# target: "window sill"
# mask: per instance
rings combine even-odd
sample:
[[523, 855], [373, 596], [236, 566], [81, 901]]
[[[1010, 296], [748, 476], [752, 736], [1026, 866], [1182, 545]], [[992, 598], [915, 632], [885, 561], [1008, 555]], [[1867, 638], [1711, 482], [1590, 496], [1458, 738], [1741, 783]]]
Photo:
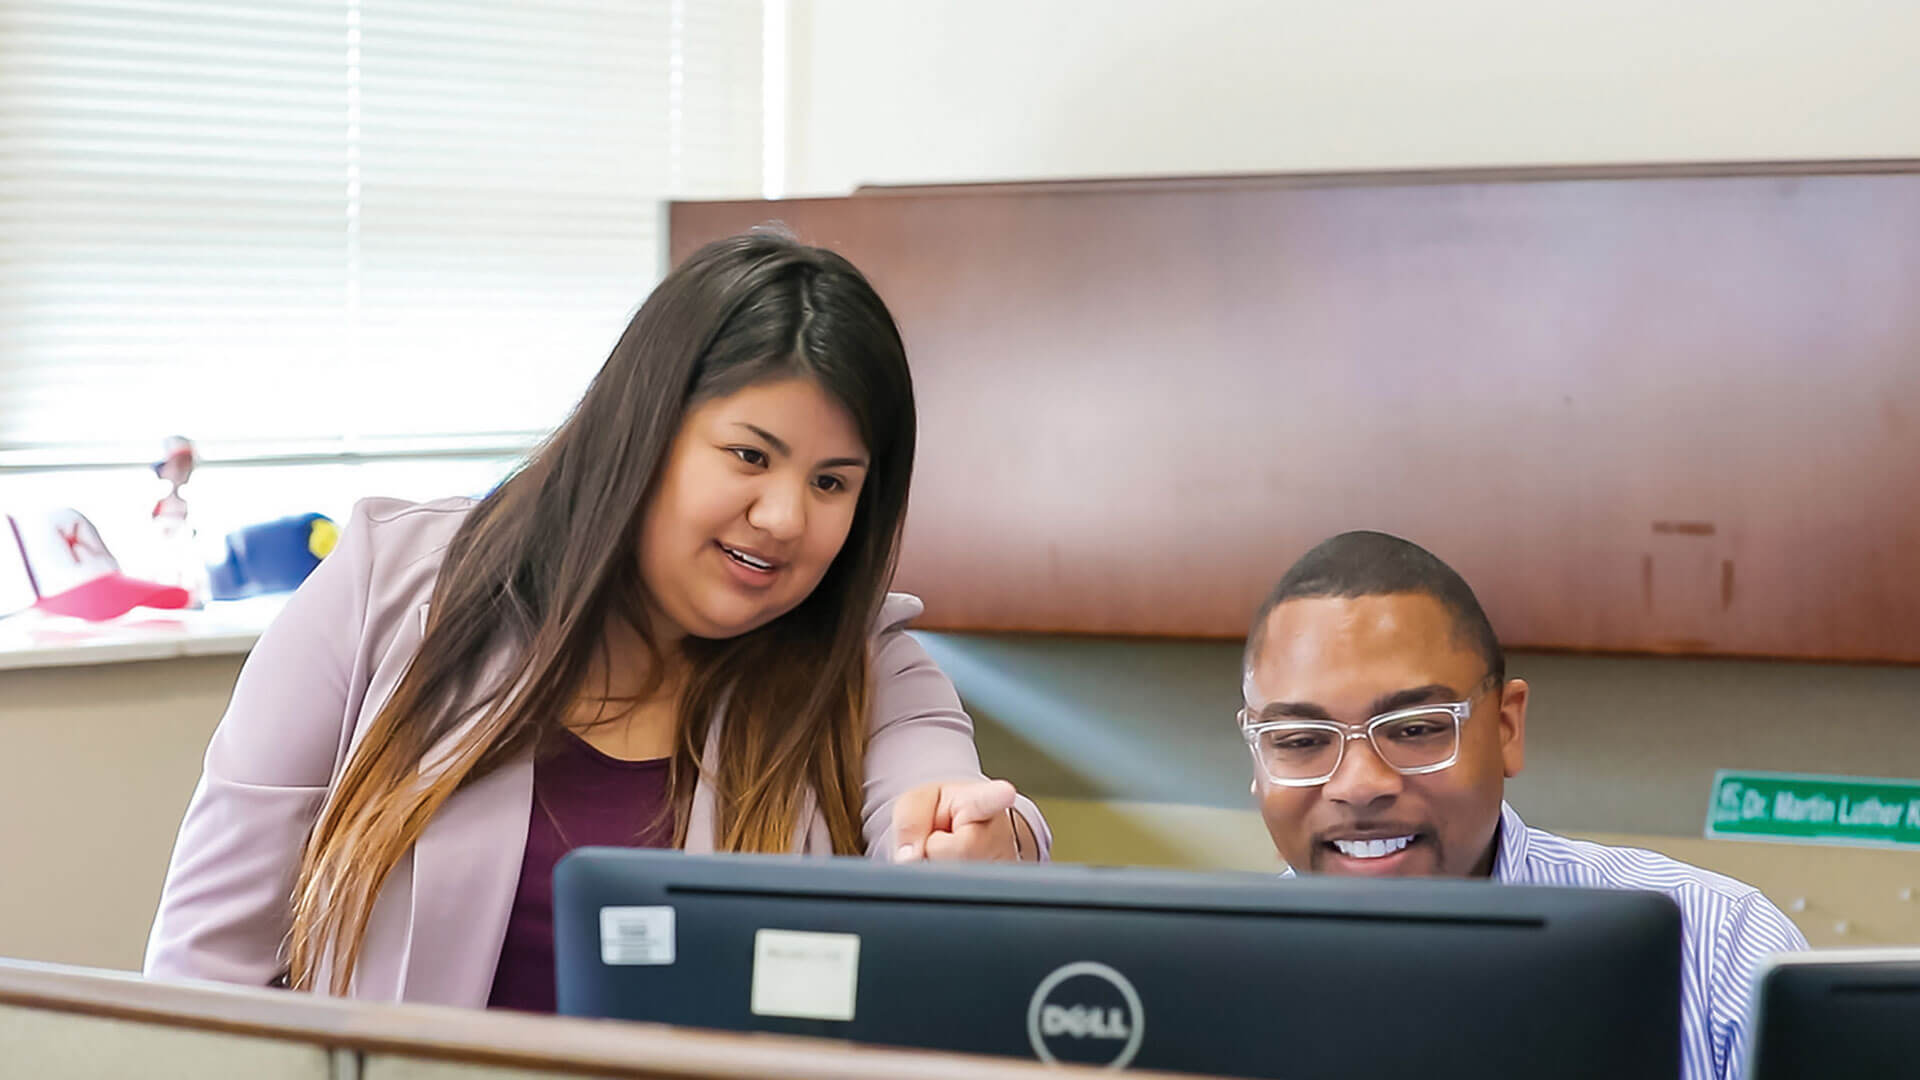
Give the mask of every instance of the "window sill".
[[0, 619], [0, 671], [246, 654], [286, 601], [287, 593], [211, 604], [200, 610], [176, 611], [137, 609], [118, 619], [99, 623], [42, 614], [31, 610]]

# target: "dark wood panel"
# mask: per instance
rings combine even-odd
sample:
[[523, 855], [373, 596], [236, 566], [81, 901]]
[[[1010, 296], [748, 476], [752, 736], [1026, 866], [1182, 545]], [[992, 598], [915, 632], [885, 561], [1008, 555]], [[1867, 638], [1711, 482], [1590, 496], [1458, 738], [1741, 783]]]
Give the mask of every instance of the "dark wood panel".
[[1808, 166], [1742, 167], [1735, 176], [1605, 173], [1253, 179], [893, 190], [839, 199], [673, 205], [674, 258], [709, 239], [774, 219], [847, 255], [871, 275], [901, 322], [915, 370], [923, 443], [899, 585], [926, 598], [930, 628], [1238, 637], [1256, 600], [1305, 547], [1344, 528], [1385, 528], [1426, 544], [1469, 577], [1507, 642], [1519, 647], [1920, 661], [1920, 209], [1920, 167], [1877, 162], [1821, 175]]

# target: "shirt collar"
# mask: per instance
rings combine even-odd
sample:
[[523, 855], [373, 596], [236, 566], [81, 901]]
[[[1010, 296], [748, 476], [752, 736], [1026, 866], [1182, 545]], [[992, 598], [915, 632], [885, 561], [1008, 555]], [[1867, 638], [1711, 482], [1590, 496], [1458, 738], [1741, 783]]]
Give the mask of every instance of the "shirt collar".
[[1529, 843], [1528, 828], [1514, 809], [1503, 800], [1501, 807], [1501, 816], [1495, 841], [1496, 847], [1492, 875], [1493, 880], [1504, 883], [1523, 882], [1527, 880], [1526, 865]]

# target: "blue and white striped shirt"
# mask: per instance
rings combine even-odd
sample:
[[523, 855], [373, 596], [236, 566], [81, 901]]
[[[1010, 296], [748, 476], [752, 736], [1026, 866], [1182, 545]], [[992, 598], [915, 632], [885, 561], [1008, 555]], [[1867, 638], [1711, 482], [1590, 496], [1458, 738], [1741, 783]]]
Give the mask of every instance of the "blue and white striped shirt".
[[1807, 942], [1796, 926], [1755, 887], [1654, 852], [1569, 839], [1527, 825], [1504, 801], [1493, 876], [1501, 883], [1652, 890], [1667, 893], [1679, 906], [1682, 917], [1682, 1080], [1741, 1080], [1753, 975], [1758, 962], [1770, 953], [1807, 950]]
[[1571, 839], [1529, 826], [1503, 801], [1493, 878], [1502, 883], [1573, 887], [1635, 889], [1663, 892], [1674, 899], [1682, 915], [1681, 1015], [1682, 1080], [1741, 1080], [1754, 971], [1759, 961], [1771, 953], [1805, 951], [1809, 945], [1797, 927], [1755, 887], [1653, 852]]

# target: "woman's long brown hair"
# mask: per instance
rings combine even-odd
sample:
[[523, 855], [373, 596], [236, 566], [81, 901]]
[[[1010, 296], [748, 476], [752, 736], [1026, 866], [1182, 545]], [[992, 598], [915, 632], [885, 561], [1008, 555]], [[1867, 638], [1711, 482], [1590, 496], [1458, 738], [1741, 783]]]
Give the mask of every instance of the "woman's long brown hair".
[[[636, 542], [641, 515], [687, 409], [760, 382], [799, 375], [812, 379], [850, 411], [872, 462], [848, 537], [818, 587], [793, 610], [749, 633], [725, 640], [686, 639], [678, 646], [684, 679], [671, 784], [675, 844], [684, 845], [694, 786], [704, 777], [717, 794], [716, 849], [773, 853], [791, 848], [806, 794], [814, 794], [837, 853], [861, 851], [863, 760], [869, 680], [868, 639], [893, 569], [906, 504], [916, 433], [912, 390], [901, 339], [889, 312], [863, 276], [841, 257], [774, 234], [754, 233], [709, 245], [663, 279], [635, 315], [569, 419], [509, 478], [472, 509], [450, 543], [431, 595], [429, 627], [415, 658], [347, 762], [305, 847], [296, 882], [287, 960], [290, 985], [313, 990], [321, 970], [330, 970], [329, 992], [347, 993], [379, 889], [440, 808], [458, 790], [544, 743], [579, 696], [609, 619], [624, 619], [647, 645], [647, 675], [656, 691], [664, 669], [659, 645], [649, 637]], [[498, 655], [511, 658], [492, 685], [475, 685]], [[721, 725], [716, 755], [705, 760], [706, 741], [717, 717]]]

